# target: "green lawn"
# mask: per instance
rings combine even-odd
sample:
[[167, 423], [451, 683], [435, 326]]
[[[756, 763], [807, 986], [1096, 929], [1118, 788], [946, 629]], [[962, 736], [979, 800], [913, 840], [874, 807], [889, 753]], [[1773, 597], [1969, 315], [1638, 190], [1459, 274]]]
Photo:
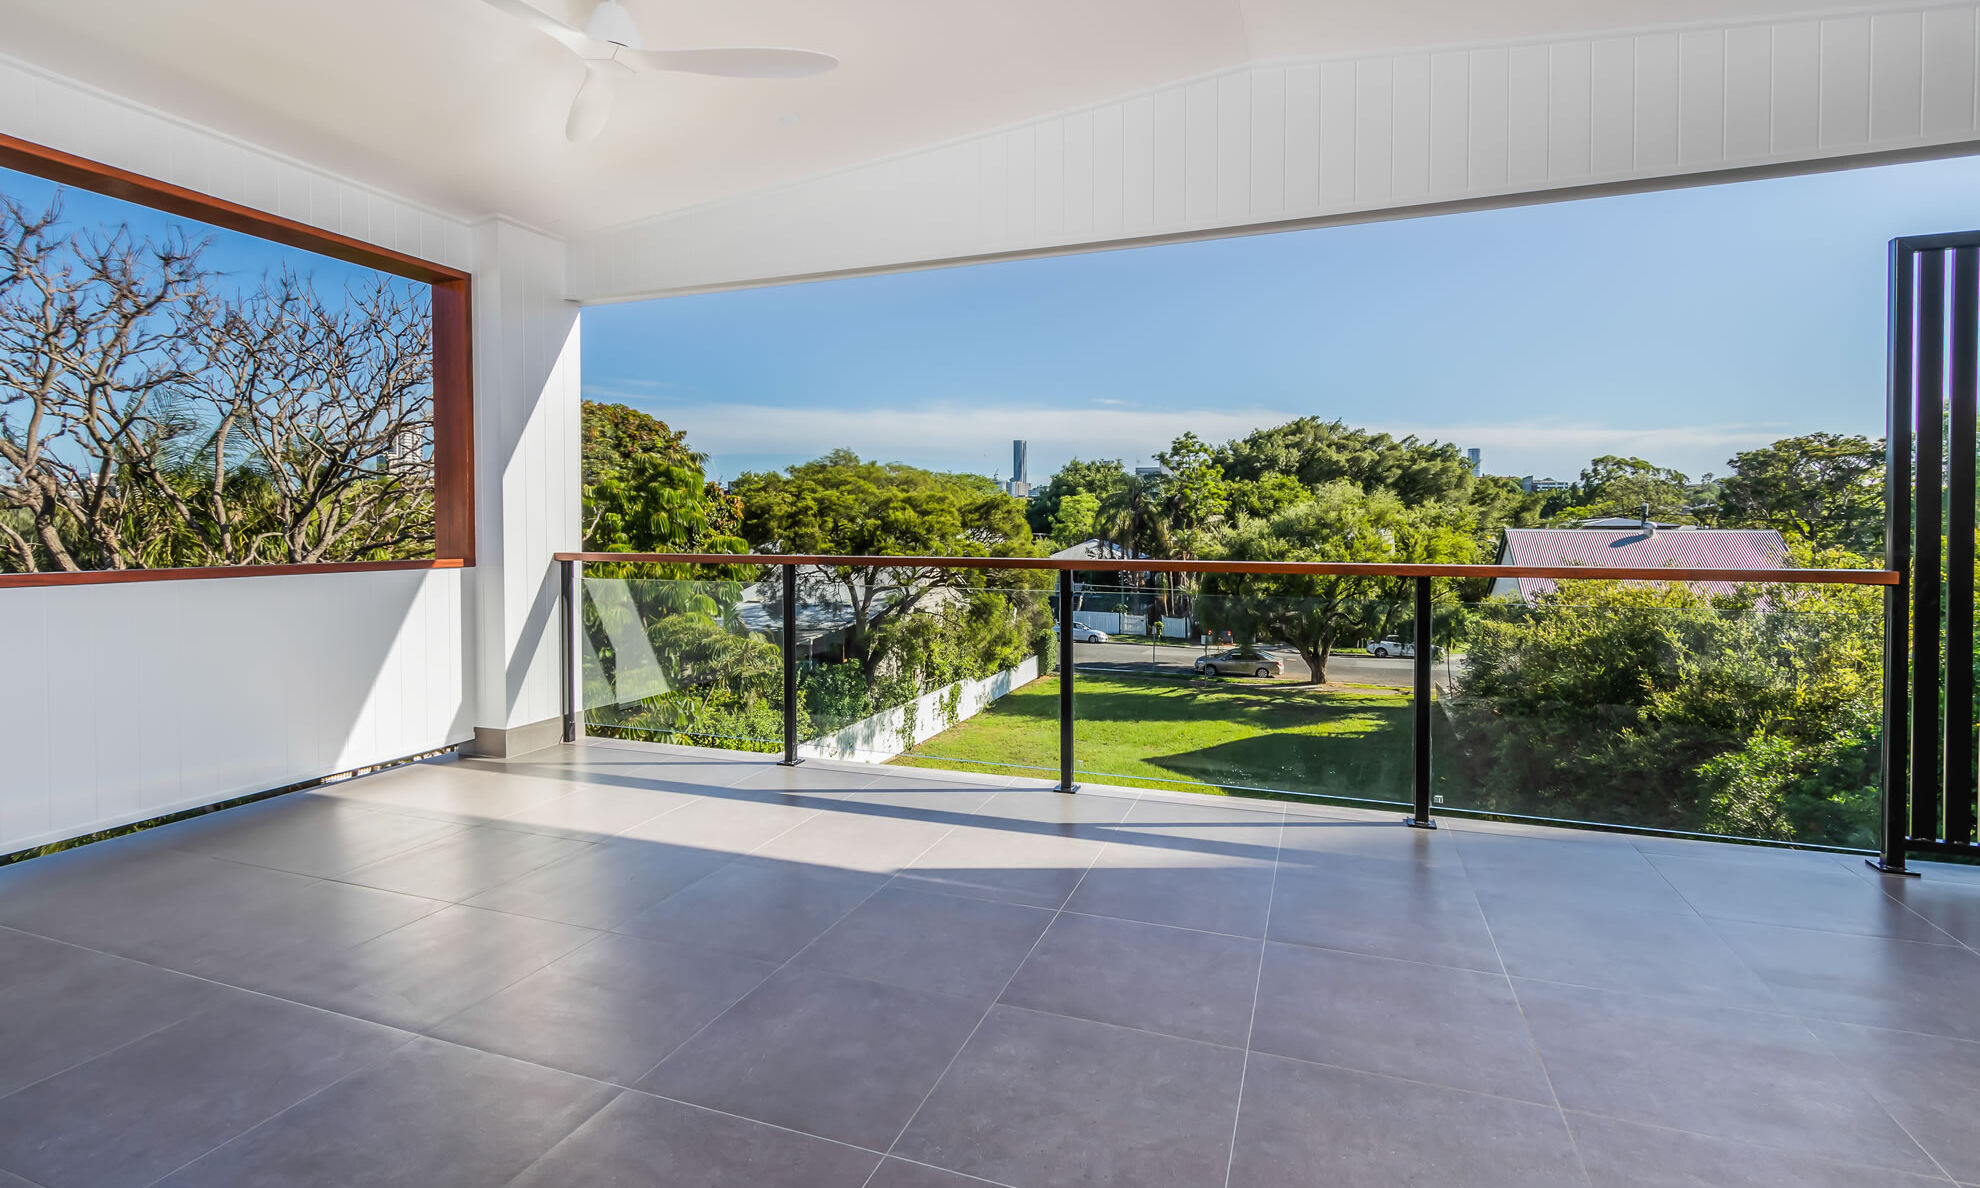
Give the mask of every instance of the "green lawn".
[[[1319, 690], [1271, 682], [1081, 675], [1076, 686], [1075, 749], [1077, 772], [1098, 782], [1210, 792], [1269, 790], [1320, 797], [1409, 801], [1410, 697], [1396, 691]], [[933, 737], [893, 763], [1010, 774], [1012, 765], [1058, 770], [1058, 683], [1050, 675], [1015, 691], [973, 718]]]

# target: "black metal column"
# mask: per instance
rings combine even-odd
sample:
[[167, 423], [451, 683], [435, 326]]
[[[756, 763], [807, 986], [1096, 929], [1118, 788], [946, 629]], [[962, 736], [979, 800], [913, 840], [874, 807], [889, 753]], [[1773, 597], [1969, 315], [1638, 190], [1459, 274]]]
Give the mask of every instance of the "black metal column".
[[1060, 780], [1056, 790], [1063, 793], [1073, 793], [1078, 790], [1074, 778], [1074, 646], [1073, 623], [1073, 571], [1063, 568], [1058, 574], [1058, 640], [1060, 740]]
[[582, 622], [580, 602], [582, 561], [563, 561], [562, 566], [562, 605], [564, 636], [564, 671], [563, 742], [574, 743], [581, 737], [581, 716], [583, 680]]
[[1421, 828], [1436, 828], [1431, 815], [1431, 685], [1433, 665], [1432, 622], [1432, 578], [1423, 576], [1414, 579], [1415, 622], [1413, 668], [1414, 680], [1413, 717], [1413, 811], [1405, 824]]
[[1865, 861], [1886, 873], [1907, 874], [1905, 840], [1909, 830], [1909, 685], [1908, 674], [1910, 595], [1912, 454], [1913, 444], [1912, 387], [1915, 278], [1913, 253], [1895, 241], [1890, 247], [1890, 278], [1887, 359], [1887, 441], [1885, 531], [1885, 568], [1900, 574], [1899, 584], [1884, 588], [1885, 616], [1881, 792], [1883, 812], [1879, 858]]
[[782, 566], [783, 726], [784, 756], [780, 765], [795, 766], [802, 762], [797, 753], [799, 737], [797, 719], [798, 696], [797, 675], [797, 565], [787, 563]]
[[1972, 843], [1975, 823], [1973, 634], [1974, 612], [1976, 368], [1980, 358], [1980, 251], [1968, 246], [1953, 252], [1948, 432], [1946, 446], [1948, 469], [1946, 531], [1945, 671], [1943, 705], [1943, 788], [1945, 841], [1963, 844]]
[[1915, 472], [1911, 730], [1911, 838], [1936, 839], [1941, 836], [1941, 764], [1940, 641], [1942, 625], [1942, 538], [1944, 378], [1944, 252], [1927, 250], [1918, 261], [1919, 288], [1916, 307], [1915, 402], [1914, 425], [1916, 460]]

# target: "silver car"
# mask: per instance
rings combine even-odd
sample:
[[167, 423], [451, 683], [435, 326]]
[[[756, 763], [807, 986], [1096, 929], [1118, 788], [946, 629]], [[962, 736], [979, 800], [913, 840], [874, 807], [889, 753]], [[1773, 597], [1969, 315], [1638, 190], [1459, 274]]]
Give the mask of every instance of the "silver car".
[[1283, 676], [1284, 663], [1268, 654], [1238, 650], [1230, 650], [1224, 652], [1202, 656], [1195, 661], [1195, 669], [1199, 674], [1211, 676], [1248, 674], [1263, 678]]

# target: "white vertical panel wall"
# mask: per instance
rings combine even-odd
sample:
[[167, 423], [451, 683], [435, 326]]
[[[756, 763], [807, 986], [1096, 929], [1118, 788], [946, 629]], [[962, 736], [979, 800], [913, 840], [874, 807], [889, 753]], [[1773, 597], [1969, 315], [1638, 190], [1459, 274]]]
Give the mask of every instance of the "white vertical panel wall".
[[1660, 29], [1624, 35], [1247, 67], [767, 191], [731, 198], [574, 241], [572, 294], [597, 301], [787, 278], [1304, 220], [1350, 219], [1423, 205], [1516, 200], [1524, 194], [1975, 142], [1980, 137], [1975, 4], [1965, 2], [1773, 22]]
[[[0, 854], [464, 741], [480, 712], [470, 699], [472, 570], [311, 575], [0, 590], [0, 835]], [[457, 267], [473, 266], [473, 229], [458, 220], [0, 58], [0, 131]]]

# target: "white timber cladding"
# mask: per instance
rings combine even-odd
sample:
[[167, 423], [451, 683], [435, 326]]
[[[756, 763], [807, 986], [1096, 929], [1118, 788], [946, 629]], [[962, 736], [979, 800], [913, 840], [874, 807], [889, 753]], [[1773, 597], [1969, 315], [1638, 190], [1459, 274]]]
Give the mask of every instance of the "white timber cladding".
[[[470, 738], [479, 712], [469, 696], [473, 570], [318, 574], [0, 590], [0, 854], [447, 746]], [[472, 230], [463, 222], [6, 59], [0, 59], [0, 132], [463, 269], [474, 266]]]
[[583, 301], [604, 301], [818, 275], [1313, 221], [1348, 220], [1594, 186], [1650, 186], [1689, 174], [1757, 169], [1968, 144], [1980, 138], [1975, 4], [1852, 12], [1797, 20], [1650, 30], [1634, 34], [1245, 67], [883, 161], [646, 220], [574, 242], [572, 293]]
[[0, 590], [0, 655], [7, 657], [0, 697], [0, 854], [435, 749], [472, 734], [464, 688], [463, 600], [466, 570], [303, 575]]
[[454, 268], [472, 268], [471, 229], [466, 222], [115, 96], [51, 74], [16, 59], [0, 56], [0, 132]]

